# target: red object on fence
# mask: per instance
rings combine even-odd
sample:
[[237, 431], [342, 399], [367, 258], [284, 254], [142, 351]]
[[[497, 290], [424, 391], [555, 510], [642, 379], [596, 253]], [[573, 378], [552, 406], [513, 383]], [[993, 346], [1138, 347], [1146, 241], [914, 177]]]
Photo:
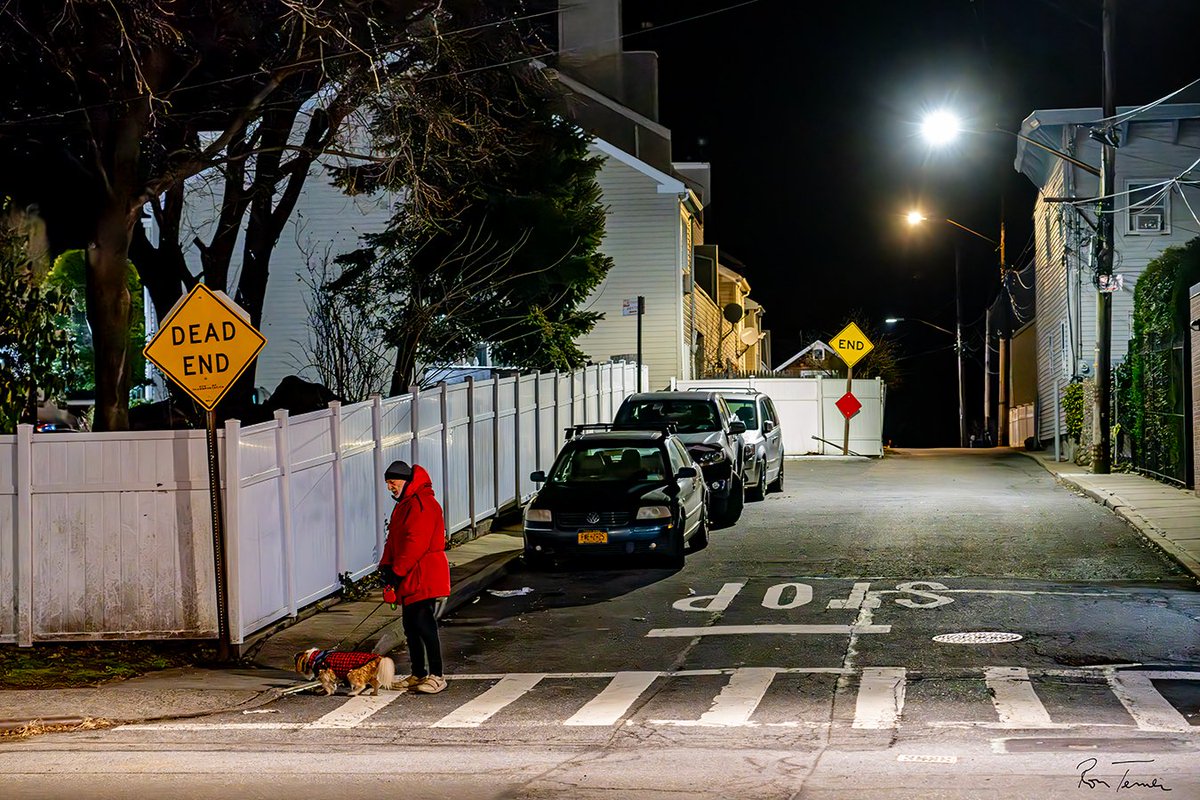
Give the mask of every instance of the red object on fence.
[[856, 415], [862, 409], [862, 403], [850, 392], [845, 393], [835, 404], [847, 420]]

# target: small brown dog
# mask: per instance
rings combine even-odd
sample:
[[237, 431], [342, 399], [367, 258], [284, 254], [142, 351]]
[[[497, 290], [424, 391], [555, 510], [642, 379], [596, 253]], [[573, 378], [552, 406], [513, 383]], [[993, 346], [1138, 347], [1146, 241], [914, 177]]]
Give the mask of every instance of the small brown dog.
[[390, 689], [395, 681], [395, 665], [391, 658], [371, 653], [338, 651], [310, 648], [295, 655], [295, 666], [297, 672], [311, 679], [315, 674], [327, 696], [335, 693], [340, 680], [346, 680], [350, 686], [349, 696], [358, 696], [369, 684], [372, 688], [372, 696], [377, 696], [379, 688]]

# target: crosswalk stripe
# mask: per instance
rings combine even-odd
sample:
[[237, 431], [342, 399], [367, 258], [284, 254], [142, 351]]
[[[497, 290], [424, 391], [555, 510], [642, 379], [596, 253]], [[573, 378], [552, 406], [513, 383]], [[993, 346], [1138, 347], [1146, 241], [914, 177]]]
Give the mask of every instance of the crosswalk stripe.
[[431, 726], [437, 728], [462, 728], [477, 727], [530, 690], [546, 675], [538, 673], [514, 673], [506, 676], [486, 691], [436, 722]]
[[856, 701], [855, 716], [851, 727], [857, 729], [891, 729], [897, 727], [904, 705], [906, 686], [906, 669], [902, 667], [871, 667], [863, 668]]
[[1027, 728], [1050, 728], [1061, 727], [1054, 724], [1032, 685], [1026, 668], [1018, 667], [990, 667], [985, 670], [985, 682], [992, 696], [992, 701], [1001, 724], [1014, 727]]
[[1139, 729], [1149, 731], [1192, 732], [1196, 730], [1181, 713], [1164, 698], [1153, 685], [1152, 680], [1200, 680], [1200, 673], [1157, 671], [1113, 671], [1106, 676], [1113, 692], [1136, 722]]
[[735, 670], [730, 679], [714, 699], [710, 709], [697, 720], [650, 720], [651, 724], [685, 727], [734, 727], [746, 725], [769, 688], [778, 670], [774, 668], [740, 668]]
[[562, 724], [569, 726], [610, 726], [616, 724], [638, 698], [662, 673], [656, 672], [625, 671], [617, 673], [601, 693], [591, 700], [575, 714]]
[[802, 624], [753, 624], [751, 625], [718, 625], [699, 627], [688, 627], [653, 629], [646, 633], [646, 637], [654, 638], [715, 636], [721, 635], [772, 634], [799, 635], [835, 634], [883, 634], [890, 633], [891, 625]]
[[304, 727], [315, 729], [346, 729], [355, 727], [397, 699], [403, 692], [386, 691], [377, 696], [360, 695], [348, 698], [341, 706]]

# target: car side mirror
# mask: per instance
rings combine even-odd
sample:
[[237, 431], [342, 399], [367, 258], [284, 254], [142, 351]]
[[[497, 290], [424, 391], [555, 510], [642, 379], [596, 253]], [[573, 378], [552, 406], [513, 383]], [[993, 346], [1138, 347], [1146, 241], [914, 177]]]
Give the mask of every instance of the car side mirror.
[[763, 427], [764, 433], [769, 433], [773, 431], [776, 427], [776, 423], [771, 420], [764, 420]]
[[543, 483], [546, 481], [546, 477], [545, 472], [539, 470], [531, 473], [530, 478], [532, 482], [539, 483]]
[[675, 477], [678, 479], [694, 478], [698, 476], [698, 473], [695, 467], [685, 466], [678, 470]]
[[746, 432], [746, 426], [744, 422], [740, 420], [734, 420], [729, 423], [729, 432], [733, 434], [742, 434]]

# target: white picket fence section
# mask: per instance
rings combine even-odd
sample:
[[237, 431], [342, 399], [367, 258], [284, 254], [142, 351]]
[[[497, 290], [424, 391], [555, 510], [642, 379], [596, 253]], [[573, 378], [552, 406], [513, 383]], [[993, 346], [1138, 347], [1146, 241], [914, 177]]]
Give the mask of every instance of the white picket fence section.
[[[594, 366], [568, 374], [551, 373], [468, 382], [294, 416], [282, 412], [272, 421], [243, 428], [231, 420], [220, 433], [229, 576], [231, 635], [234, 643], [340, 588], [339, 573], [359, 578], [373, 570], [382, 552], [391, 500], [382, 482], [383, 468], [397, 458], [424, 466], [445, 509], [448, 534], [464, 530], [528, 498], [534, 489], [528, 473], [549, 467], [562, 442], [563, 430], [573, 424], [610, 421], [621, 400], [636, 389], [637, 366], [620, 363]], [[0, 643], [115, 638], [203, 638], [216, 636], [216, 605], [204, 432], [174, 431], [35, 435], [23, 425], [16, 436], [0, 436]]]
[[1023, 447], [1026, 439], [1036, 435], [1035, 416], [1035, 405], [1030, 403], [1013, 407], [1009, 411], [1009, 444], [1014, 447]]
[[[846, 392], [846, 380], [836, 378], [749, 378], [742, 379], [704, 379], [672, 382], [672, 387], [681, 390], [689, 389], [754, 388], [770, 396], [780, 416], [785, 453], [792, 456], [811, 454], [841, 454], [845, 431], [845, 419], [835, 404]], [[862, 409], [851, 420], [849, 449], [855, 453], [867, 456], [883, 456], [883, 416], [886, 398], [886, 386], [881, 379], [854, 379], [852, 392], [862, 405]]]

